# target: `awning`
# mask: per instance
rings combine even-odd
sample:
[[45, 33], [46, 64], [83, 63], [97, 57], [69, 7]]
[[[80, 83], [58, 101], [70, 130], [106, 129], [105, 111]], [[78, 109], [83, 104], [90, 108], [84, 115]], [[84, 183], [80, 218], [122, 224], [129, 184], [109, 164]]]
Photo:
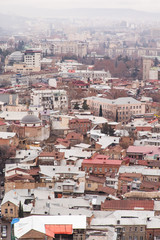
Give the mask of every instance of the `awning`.
[[45, 227], [46, 235], [54, 238], [55, 236], [55, 234], [68, 234], [68, 235], [72, 234], [73, 230], [72, 227], [73, 226], [68, 224], [64, 225], [55, 225], [49, 224], [48, 226], [46, 223]]

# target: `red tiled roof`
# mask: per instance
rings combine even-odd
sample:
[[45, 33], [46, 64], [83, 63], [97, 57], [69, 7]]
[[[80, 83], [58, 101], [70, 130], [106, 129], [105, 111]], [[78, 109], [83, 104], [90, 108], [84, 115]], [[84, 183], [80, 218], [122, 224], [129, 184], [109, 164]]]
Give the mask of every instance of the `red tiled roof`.
[[96, 164], [100, 164], [111, 165], [116, 165], [120, 166], [122, 164], [122, 160], [115, 160], [103, 159], [105, 160], [101, 159], [84, 159], [82, 163], [83, 164], [94, 164], [92, 165]]
[[139, 208], [143, 209], [144, 210], [149, 210], [153, 211], [154, 207], [154, 201], [152, 200], [106, 200], [105, 202], [101, 204], [101, 208], [105, 210], [105, 209], [108, 210], [112, 209], [113, 210], [135, 210]]

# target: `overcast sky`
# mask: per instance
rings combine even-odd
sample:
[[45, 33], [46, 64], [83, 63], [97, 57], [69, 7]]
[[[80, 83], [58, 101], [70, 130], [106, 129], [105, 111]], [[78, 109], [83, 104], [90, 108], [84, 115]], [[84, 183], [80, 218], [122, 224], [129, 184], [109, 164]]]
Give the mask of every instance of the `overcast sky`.
[[11, 7], [11, 5], [16, 7], [17, 5], [26, 6], [36, 7], [45, 8], [54, 8], [52, 9], [59, 8], [126, 8], [140, 10], [151, 12], [160, 12], [160, 0], [0, 0], [0, 8], [3, 9], [7, 7]]

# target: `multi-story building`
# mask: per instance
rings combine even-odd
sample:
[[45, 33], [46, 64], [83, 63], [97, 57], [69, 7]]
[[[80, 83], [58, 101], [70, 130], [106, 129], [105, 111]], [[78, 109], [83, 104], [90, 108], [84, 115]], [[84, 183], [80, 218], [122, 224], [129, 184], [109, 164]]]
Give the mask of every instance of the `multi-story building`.
[[34, 105], [39, 106], [37, 105], [43, 106], [44, 109], [60, 110], [64, 110], [64, 111], [68, 109], [68, 103], [67, 92], [64, 90], [33, 90], [33, 91], [31, 94], [31, 105]]
[[100, 71], [84, 70], [79, 70], [75, 71], [74, 75], [77, 76], [88, 79], [88, 78], [95, 79], [99, 79], [99, 78], [103, 79], [107, 78], [111, 78], [111, 75], [109, 71], [107, 71], [107, 72], [103, 70], [104, 71]]
[[92, 110], [95, 115], [99, 115], [100, 111], [100, 107], [102, 110], [102, 115], [107, 118], [116, 121], [126, 123], [130, 120], [131, 116], [137, 114], [144, 114], [145, 112], [145, 104], [131, 97], [124, 97], [116, 99], [111, 100], [111, 99], [102, 98], [98, 97], [88, 97], [86, 99], [90, 109]]
[[145, 81], [149, 79], [149, 76], [150, 70], [153, 65], [153, 60], [149, 58], [144, 58], [143, 61], [143, 80], [145, 80]]
[[11, 71], [12, 72], [24, 74], [32, 72], [39, 72], [41, 69], [41, 51], [39, 50], [27, 50], [23, 52], [18, 51], [14, 52], [8, 57], [6, 58], [5, 63], [5, 72]]
[[56, 55], [61, 55], [70, 54], [78, 56], [83, 57], [87, 55], [87, 43], [83, 42], [71, 41], [57, 41], [51, 44], [51, 52]]
[[32, 69], [32, 66], [35, 70], [36, 71], [40, 71], [41, 69], [41, 51], [37, 50], [26, 50], [24, 53], [24, 63], [28, 66], [26, 67], [31, 67]]
[[82, 163], [82, 170], [83, 170], [87, 173], [93, 174], [97, 176], [105, 176], [108, 172], [113, 173], [117, 173], [122, 163], [122, 160], [112, 160], [108, 158], [110, 157], [103, 155], [97, 155], [92, 159], [84, 159]]
[[69, 121], [69, 125], [70, 129], [72, 129], [76, 131], [77, 132], [79, 132], [83, 134], [87, 134], [87, 130], [88, 132], [91, 128], [91, 124], [92, 125], [90, 120], [88, 119], [73, 119]]

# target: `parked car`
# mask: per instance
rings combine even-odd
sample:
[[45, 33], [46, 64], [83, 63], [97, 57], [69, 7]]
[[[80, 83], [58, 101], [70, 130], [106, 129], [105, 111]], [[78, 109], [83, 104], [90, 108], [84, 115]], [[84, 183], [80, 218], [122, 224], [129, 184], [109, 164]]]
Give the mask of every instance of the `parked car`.
[[7, 237], [7, 227], [8, 226], [4, 225], [2, 227], [1, 237], [3, 238]]

